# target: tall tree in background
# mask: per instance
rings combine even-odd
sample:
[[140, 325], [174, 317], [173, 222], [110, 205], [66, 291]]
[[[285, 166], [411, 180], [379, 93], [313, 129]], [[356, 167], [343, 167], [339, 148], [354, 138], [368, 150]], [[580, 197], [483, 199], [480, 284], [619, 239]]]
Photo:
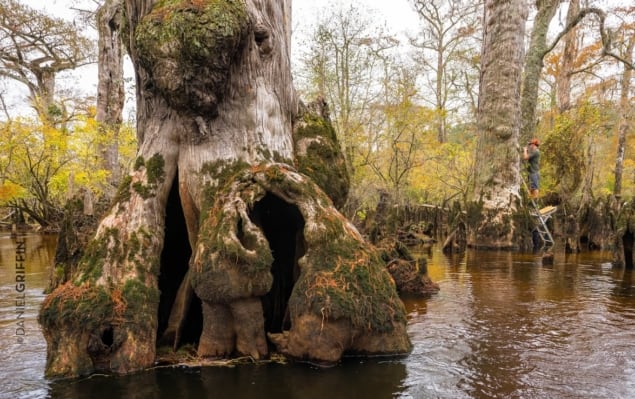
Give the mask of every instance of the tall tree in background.
[[114, 186], [118, 185], [121, 176], [119, 163], [118, 144], [119, 131], [122, 121], [122, 115], [125, 97], [124, 91], [123, 46], [120, 36], [120, 31], [124, 22], [123, 15], [122, 0], [106, 0], [102, 6], [98, 9], [96, 17], [99, 37], [98, 42], [98, 78], [96, 114], [95, 119], [100, 124], [99, 129], [110, 139], [105, 141], [100, 150], [103, 160], [103, 168], [110, 172], [109, 182]]
[[30, 102], [42, 121], [53, 123], [64, 120], [67, 116], [64, 108], [61, 103], [55, 101], [55, 83], [56, 75], [94, 61], [92, 44], [90, 40], [79, 33], [76, 26], [64, 20], [50, 17], [23, 5], [18, 0], [5, 0], [0, 5], [0, 76], [22, 84], [28, 88]]
[[468, 245], [480, 248], [512, 248], [517, 245], [514, 240], [516, 229], [512, 216], [517, 209], [520, 197], [520, 183], [518, 141], [520, 126], [520, 86], [523, 61], [525, 24], [528, 12], [525, 2], [521, 0], [486, 0], [485, 5], [484, 27], [479, 102], [477, 119], [478, 137], [475, 164], [475, 200], [483, 204], [479, 219], [473, 221], [468, 238]]
[[[556, 85], [557, 103], [561, 112], [568, 110], [571, 105], [571, 88], [572, 74], [575, 69], [575, 64], [578, 52], [578, 29], [574, 26], [565, 36], [565, 41], [560, 68], [560, 72], [557, 76]], [[580, 0], [570, 0], [566, 19], [567, 25], [572, 23], [579, 13], [580, 9]]]
[[525, 69], [525, 78], [522, 90], [522, 100], [521, 104], [522, 118], [522, 129], [521, 133], [523, 140], [532, 137], [536, 122], [535, 118], [539, 86], [543, 67], [544, 57], [553, 50], [563, 37], [567, 37], [560, 72], [556, 81], [558, 101], [561, 110], [566, 110], [570, 105], [571, 78], [573, 74], [587, 70], [587, 67], [575, 71], [573, 66], [580, 61], [575, 59], [577, 51], [576, 27], [584, 20], [587, 15], [594, 15], [598, 21], [597, 29], [599, 34], [599, 41], [591, 45], [587, 55], [596, 54], [595, 65], [604, 57], [611, 57], [628, 65], [632, 64], [613, 51], [611, 40], [611, 30], [606, 28], [606, 12], [596, 7], [579, 8], [579, 1], [573, 0], [567, 13], [567, 24], [556, 36], [550, 44], [546, 46], [546, 34], [551, 20], [559, 3], [557, 0], [541, 0], [536, 3], [538, 10], [532, 34], [532, 40], [528, 52]]
[[543, 63], [544, 58], [547, 52], [547, 35], [550, 24], [562, 0], [537, 0], [535, 4], [537, 9], [537, 13], [534, 20], [529, 47], [527, 53], [524, 70], [524, 78], [522, 88], [521, 109], [522, 121], [520, 141], [525, 143], [534, 135], [535, 123], [535, 114], [537, 105], [540, 80], [542, 75]]
[[[411, 40], [411, 44], [421, 51], [415, 55], [415, 59], [424, 69], [424, 79], [428, 82], [429, 88], [432, 92], [434, 100], [431, 104], [436, 111], [436, 121], [437, 139], [441, 144], [447, 141], [448, 108], [451, 92], [460, 78], [459, 59], [468, 51], [471, 36], [478, 31], [477, 11], [482, 3], [468, 1], [414, 0], [414, 5], [422, 21], [422, 27], [419, 37]], [[432, 76], [426, 76], [429, 72]]]
[[[615, 169], [615, 178], [613, 194], [618, 200], [622, 195], [622, 184], [627, 133], [631, 130], [634, 108], [632, 104], [633, 101], [631, 96], [633, 71], [632, 67], [633, 63], [633, 52], [635, 48], [635, 23], [631, 22], [623, 22], [619, 30], [622, 48], [622, 57], [628, 62], [622, 64], [624, 69], [621, 76], [619, 109], [620, 107], [620, 118], [618, 126], [618, 142]], [[635, 13], [635, 7], [620, 10], [625, 14], [631, 14]]]

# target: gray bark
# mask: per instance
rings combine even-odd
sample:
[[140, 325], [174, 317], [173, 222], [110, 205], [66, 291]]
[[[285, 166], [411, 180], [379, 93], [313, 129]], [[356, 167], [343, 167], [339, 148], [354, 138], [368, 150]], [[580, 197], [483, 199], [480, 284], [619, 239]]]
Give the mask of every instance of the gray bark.
[[121, 175], [118, 160], [118, 134], [122, 121], [122, 115], [125, 97], [124, 92], [123, 47], [119, 33], [123, 21], [122, 10], [123, 4], [121, 0], [107, 0], [100, 8], [97, 13], [97, 25], [99, 34], [98, 47], [98, 78], [96, 120], [99, 124], [103, 134], [112, 135], [112, 139], [108, 144], [101, 146], [100, 151], [102, 155], [104, 169], [110, 172], [109, 182], [113, 185], [117, 185], [121, 179]]
[[[111, 212], [104, 218], [70, 282], [55, 289], [44, 302], [39, 319], [48, 344], [47, 373], [52, 376], [72, 376], [97, 370], [123, 373], [151, 366], [155, 359], [161, 302], [164, 298], [159, 275], [185, 275], [202, 306], [202, 329], [198, 343], [199, 357], [245, 355], [258, 359], [268, 356], [267, 338], [288, 356], [331, 362], [338, 361], [345, 350], [379, 354], [405, 353], [409, 350], [404, 303], [399, 302], [394, 284], [379, 257], [311, 179], [295, 171], [293, 123], [297, 105], [290, 73], [289, 45], [291, 4], [288, 0], [228, 0], [221, 2], [157, 2], [124, 0], [131, 39], [128, 43], [137, 78], [139, 153], [132, 172], [124, 179]], [[168, 225], [166, 213], [174, 206], [180, 207], [188, 238], [185, 248], [165, 239], [177, 225]], [[167, 322], [166, 332], [177, 340], [183, 319], [178, 308]], [[192, 297], [186, 288], [179, 289], [171, 307], [183, 308]], [[163, 249], [187, 255], [163, 262]], [[80, 313], [81, 308], [93, 309], [89, 316]], [[322, 334], [315, 334], [315, 325], [323, 326]]]
[[[633, 70], [625, 63], [621, 82], [620, 105], [620, 119], [618, 127], [618, 143], [615, 170], [615, 182], [613, 195], [617, 198], [621, 198], [622, 190], [623, 167], [626, 145], [626, 137], [630, 129], [631, 122], [631, 118], [633, 107], [630, 100], [631, 86], [631, 82]], [[632, 65], [633, 59], [633, 51], [635, 47], [635, 36], [631, 36], [628, 42], [624, 58]]]
[[525, 63], [523, 84], [522, 89], [521, 106], [522, 124], [520, 142], [526, 142], [533, 137], [536, 123], [535, 115], [536, 111], [541, 74], [542, 74], [543, 62], [547, 46], [547, 34], [549, 25], [555, 14], [561, 0], [540, 0], [536, 2], [538, 10], [537, 14], [535, 18], [529, 46]]
[[484, 32], [477, 127], [479, 131], [475, 167], [476, 172], [475, 189], [475, 200], [482, 204], [481, 219], [477, 222], [473, 223], [468, 241], [469, 246], [489, 248], [511, 248], [515, 246], [514, 238], [515, 228], [512, 216], [518, 206], [520, 182], [518, 143], [520, 127], [520, 88], [524, 42], [524, 27], [528, 12], [524, 0], [505, 1], [499, 0], [490, 0], [485, 2]]
[[[561, 67], [561, 73], [556, 77], [557, 99], [558, 106], [561, 112], [569, 109], [571, 105], [571, 83], [572, 73], [574, 69], [574, 63], [578, 52], [577, 39], [577, 29], [574, 28], [565, 35], [565, 44]], [[571, 23], [579, 13], [580, 9], [580, 0], [570, 0], [567, 15], [567, 24]]]

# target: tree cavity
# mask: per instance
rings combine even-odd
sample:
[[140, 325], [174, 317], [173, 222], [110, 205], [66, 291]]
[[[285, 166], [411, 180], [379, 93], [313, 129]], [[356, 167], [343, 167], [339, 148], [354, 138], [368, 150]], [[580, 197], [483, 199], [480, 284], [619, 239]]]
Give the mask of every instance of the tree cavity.
[[[169, 319], [176, 302], [180, 287], [187, 273], [192, 252], [188, 237], [188, 233], [183, 210], [179, 194], [178, 170], [169, 194], [166, 209], [164, 234], [164, 244], [161, 256], [160, 264], [159, 287], [161, 294], [158, 312], [158, 324], [157, 337], [162, 337], [168, 326]], [[183, 329], [180, 333], [180, 342], [185, 343], [197, 344], [202, 328], [202, 317], [201, 302], [195, 295], [191, 295], [189, 305], [185, 315], [180, 315], [183, 319]]]
[[303, 230], [305, 222], [298, 208], [294, 205], [288, 203], [277, 196], [268, 192], [263, 198], [254, 205], [249, 216], [254, 223], [261, 228], [268, 242], [274, 259], [271, 269], [273, 277], [273, 283], [269, 292], [261, 298], [265, 320], [265, 332], [277, 333], [290, 329], [290, 319], [288, 305], [289, 298], [300, 273], [298, 261], [304, 254], [306, 250]]

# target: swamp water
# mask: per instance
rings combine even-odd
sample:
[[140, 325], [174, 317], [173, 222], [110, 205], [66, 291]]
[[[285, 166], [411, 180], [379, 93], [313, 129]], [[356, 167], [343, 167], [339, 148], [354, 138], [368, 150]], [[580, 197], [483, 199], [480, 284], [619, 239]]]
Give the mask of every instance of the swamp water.
[[30, 235], [14, 238], [0, 234], [0, 398], [237, 398], [296, 399], [456, 398], [635, 398], [635, 283], [631, 272], [612, 268], [610, 253], [593, 252], [570, 255], [556, 253], [553, 265], [543, 265], [537, 255], [502, 252], [473, 252], [447, 257], [434, 247], [425, 253], [430, 277], [441, 286], [440, 292], [429, 299], [405, 298], [409, 319], [409, 331], [414, 347], [410, 356], [397, 359], [371, 359], [349, 358], [334, 368], [316, 369], [305, 364], [242, 365], [231, 368], [160, 368], [121, 377], [97, 376], [70, 381], [50, 382], [43, 377], [46, 353], [46, 345], [36, 320], [55, 250], [56, 236]]

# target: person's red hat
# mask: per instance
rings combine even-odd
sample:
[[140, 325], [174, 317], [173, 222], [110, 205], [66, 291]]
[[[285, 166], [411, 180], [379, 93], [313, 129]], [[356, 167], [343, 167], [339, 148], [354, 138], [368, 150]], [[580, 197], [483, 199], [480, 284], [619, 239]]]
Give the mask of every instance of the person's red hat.
[[538, 146], [540, 145], [540, 141], [536, 138], [534, 138], [528, 143], [531, 144]]

